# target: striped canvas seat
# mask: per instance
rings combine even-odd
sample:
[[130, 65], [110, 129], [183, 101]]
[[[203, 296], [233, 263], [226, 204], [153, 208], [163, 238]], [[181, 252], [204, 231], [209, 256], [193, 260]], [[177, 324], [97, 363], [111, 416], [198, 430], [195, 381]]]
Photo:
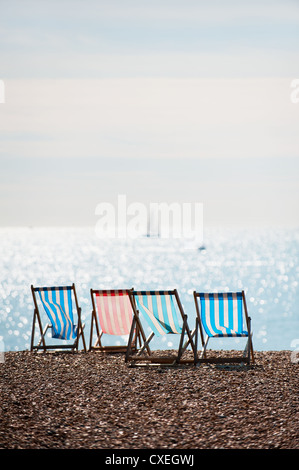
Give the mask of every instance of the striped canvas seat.
[[[166, 363], [177, 364], [182, 362], [189, 363], [194, 363], [195, 359], [195, 347], [193, 341], [192, 335], [188, 326], [187, 317], [184, 312], [178, 294], [176, 290], [160, 291], [134, 291], [130, 293], [131, 302], [134, 313], [134, 317], [132, 327], [133, 328], [137, 325], [139, 331], [143, 342], [140, 348], [135, 355], [131, 355], [131, 338], [129, 338], [126, 362], [131, 361], [136, 365], [141, 362], [147, 361], [157, 363]], [[176, 334], [180, 336], [180, 341], [177, 356], [170, 355], [166, 357], [153, 355], [149, 345], [150, 342], [154, 336], [159, 337], [167, 334]], [[192, 359], [181, 359], [188, 345], [191, 345], [193, 352]], [[150, 335], [146, 338], [144, 331], [144, 324], [151, 330]], [[184, 335], [186, 334], [188, 338], [187, 344], [183, 345]]]
[[74, 323], [72, 300], [72, 287], [59, 287], [57, 288], [53, 287], [51, 288], [41, 288], [37, 290], [38, 293], [43, 306], [47, 314], [52, 326], [52, 336], [53, 338], [69, 340], [71, 339], [75, 339], [77, 335], [77, 327]]
[[248, 336], [248, 331], [243, 329], [243, 311], [242, 292], [238, 292], [236, 293], [199, 293], [201, 310], [201, 320], [206, 333], [210, 337], [222, 337], [226, 336], [231, 337], [237, 337]]
[[182, 331], [182, 318], [179, 319], [177, 310], [175, 306], [173, 295], [167, 291], [139, 291], [135, 296], [137, 308], [143, 316], [156, 336], [160, 336], [171, 333], [176, 334], [180, 334]]
[[[81, 323], [81, 310], [78, 304], [75, 287], [74, 283], [72, 286], [52, 287], [31, 287], [35, 308], [32, 334], [31, 349], [62, 349], [66, 348], [77, 349], [78, 345], [79, 337], [82, 337], [84, 348], [86, 350], [82, 324]], [[57, 345], [46, 345], [45, 340], [46, 331], [50, 328], [52, 331], [52, 338], [69, 341], [76, 340], [73, 344]], [[39, 309], [38, 300], [43, 308], [50, 323], [46, 325], [45, 331], [42, 331], [42, 317]], [[34, 339], [35, 323], [37, 319], [41, 334], [41, 338], [38, 345], [34, 345]]]
[[[91, 326], [90, 345], [90, 349], [99, 349], [103, 351], [126, 351], [126, 346], [117, 345], [115, 346], [102, 346], [101, 339], [103, 334], [118, 336], [122, 336], [129, 335], [131, 328], [133, 316], [133, 312], [128, 292], [130, 291], [126, 289], [112, 290], [95, 290], [91, 289], [91, 295], [93, 308]], [[97, 336], [95, 344], [93, 341], [93, 332], [95, 326]]]
[[[203, 349], [200, 360], [208, 362], [250, 362], [250, 355], [254, 361], [253, 352], [251, 326], [251, 318], [248, 316], [244, 290], [243, 292], [223, 293], [200, 293], [194, 292], [194, 297], [197, 315], [197, 327], [199, 327]], [[216, 360], [212, 359], [207, 359], [206, 354], [206, 350], [209, 338], [220, 338], [222, 337], [247, 337], [248, 339], [242, 358], [233, 357]], [[206, 336], [204, 339], [204, 332]]]

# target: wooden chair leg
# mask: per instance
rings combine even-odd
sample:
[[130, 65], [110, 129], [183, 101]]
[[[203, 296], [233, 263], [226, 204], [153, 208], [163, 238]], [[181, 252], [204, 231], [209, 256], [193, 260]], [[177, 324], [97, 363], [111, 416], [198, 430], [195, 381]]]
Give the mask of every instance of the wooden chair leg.
[[138, 351], [137, 356], [141, 355], [145, 348], [147, 348], [150, 342], [154, 336], [154, 332], [152, 332], [146, 340], [140, 350]]
[[129, 357], [131, 354], [132, 346], [132, 342], [135, 329], [136, 323], [136, 321], [135, 316], [132, 321], [131, 329], [130, 332], [127, 346], [127, 350], [125, 356], [125, 362], [128, 362]]
[[184, 337], [186, 326], [186, 315], [184, 318], [182, 330], [181, 335], [179, 346], [177, 358], [176, 362], [179, 363], [182, 355], [183, 353], [183, 349], [182, 351]]
[[203, 357], [206, 358], [206, 350], [209, 339], [209, 337], [207, 336], [202, 350], [201, 357], [202, 359]]

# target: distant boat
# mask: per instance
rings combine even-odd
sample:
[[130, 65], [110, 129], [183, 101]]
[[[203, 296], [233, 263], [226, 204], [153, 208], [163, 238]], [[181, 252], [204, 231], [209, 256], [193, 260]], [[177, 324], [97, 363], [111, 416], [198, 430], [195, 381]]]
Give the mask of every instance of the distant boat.
[[151, 212], [150, 216], [148, 217], [147, 226], [147, 232], [146, 237], [151, 238], [160, 238], [160, 224], [159, 215], [156, 210], [155, 212]]
[[198, 247], [198, 250], [201, 251], [206, 251], [206, 247], [203, 245], [202, 245]]
[[202, 244], [200, 245], [194, 240], [190, 241], [185, 241], [185, 249], [188, 249], [201, 252], [205, 252], [207, 248], [206, 247], [206, 246]]

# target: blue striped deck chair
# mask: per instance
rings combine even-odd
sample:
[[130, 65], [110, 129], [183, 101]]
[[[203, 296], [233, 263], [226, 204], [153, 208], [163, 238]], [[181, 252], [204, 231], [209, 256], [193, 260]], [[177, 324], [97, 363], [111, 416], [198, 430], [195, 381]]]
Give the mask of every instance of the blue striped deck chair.
[[[193, 336], [188, 325], [187, 316], [184, 312], [177, 290], [160, 291], [134, 291], [129, 293], [134, 315], [128, 345], [126, 356], [126, 362], [132, 361], [132, 365], [142, 365], [143, 363], [162, 364], [170, 364], [174, 365], [181, 364], [195, 363], [196, 351], [193, 340]], [[168, 334], [175, 334], [180, 336], [179, 347], [176, 355], [170, 354], [167, 356], [157, 355], [152, 352], [149, 345], [154, 336], [160, 337]], [[141, 337], [141, 345], [134, 356], [132, 353], [132, 339], [135, 326], [137, 327]], [[181, 358], [190, 343], [192, 350], [192, 358]], [[147, 339], [144, 331], [145, 326], [151, 331]], [[183, 344], [185, 335], [187, 335], [187, 342]]]
[[[86, 351], [86, 345], [83, 331], [84, 327], [81, 322], [81, 309], [78, 304], [75, 286], [73, 283], [72, 286], [52, 287], [37, 287], [31, 286], [34, 305], [34, 310], [31, 341], [31, 351], [43, 349], [45, 351], [48, 349], [56, 350], [60, 349], [67, 350], [78, 351], [79, 339], [82, 339], [84, 351]], [[49, 328], [52, 330], [52, 338], [63, 341], [62, 343], [46, 344], [46, 334]], [[40, 338], [37, 344], [35, 344], [35, 330], [36, 320], [40, 331]], [[43, 312], [49, 321], [43, 330], [41, 312]], [[75, 310], [73, 304], [73, 298], [74, 300]], [[41, 305], [44, 309], [39, 309]]]
[[[198, 334], [198, 327], [201, 336], [202, 348], [201, 357], [197, 360], [200, 362], [242, 362], [250, 363], [250, 357], [254, 360], [252, 341], [251, 324], [251, 319], [248, 314], [244, 291], [231, 293], [199, 293], [194, 290], [194, 298], [197, 316], [196, 333], [196, 337]], [[242, 357], [229, 357], [207, 358], [206, 350], [208, 342], [210, 338], [223, 338], [226, 337], [244, 337], [248, 339]]]

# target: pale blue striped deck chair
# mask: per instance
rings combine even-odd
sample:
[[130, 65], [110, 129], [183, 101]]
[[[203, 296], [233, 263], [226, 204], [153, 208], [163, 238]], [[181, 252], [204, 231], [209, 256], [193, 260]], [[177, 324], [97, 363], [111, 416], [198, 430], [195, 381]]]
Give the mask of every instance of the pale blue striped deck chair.
[[[81, 309], [78, 304], [75, 286], [73, 283], [71, 286], [53, 287], [34, 287], [32, 284], [31, 288], [34, 304], [34, 310], [31, 341], [31, 351], [43, 349], [45, 352], [47, 349], [58, 350], [58, 349], [67, 350], [78, 351], [79, 339], [82, 339], [84, 352], [86, 349], [86, 345], [83, 331], [84, 327], [81, 322]], [[56, 344], [46, 344], [46, 334], [49, 328], [52, 330], [52, 338], [62, 341], [60, 343], [54, 342]], [[40, 331], [40, 340], [35, 345], [35, 330], [36, 320]], [[47, 318], [50, 323], [47, 323], [44, 330], [42, 324], [42, 316], [41, 311], [45, 312]], [[39, 306], [43, 306], [43, 310], [40, 310]], [[73, 301], [74, 300], [75, 309], [74, 310]]]
[[[202, 350], [201, 355], [198, 360], [200, 362], [243, 362], [250, 363], [250, 356], [254, 363], [254, 357], [252, 341], [251, 323], [251, 319], [248, 314], [244, 291], [231, 293], [199, 293], [194, 290], [194, 298], [197, 316], [196, 337], [198, 334], [198, 327], [200, 333], [202, 345]], [[207, 358], [207, 345], [210, 338], [225, 338], [234, 337], [238, 338], [244, 337], [248, 339], [242, 357], [213, 357]]]
[[[184, 312], [177, 290], [160, 291], [133, 291], [129, 293], [134, 315], [126, 355], [126, 362], [132, 361], [130, 365], [141, 365], [145, 363], [160, 364], [170, 364], [174, 365], [181, 364], [194, 364], [196, 357], [196, 349], [193, 340], [193, 335], [188, 325], [187, 316]], [[178, 349], [176, 354], [160, 355], [152, 352], [149, 345], [154, 336], [161, 337], [169, 334], [177, 334], [180, 338]], [[132, 343], [134, 328], [137, 327], [141, 335], [142, 340], [141, 345], [136, 354], [132, 355]], [[191, 346], [192, 352], [191, 356], [187, 353], [184, 358], [182, 357], [189, 345]], [[145, 328], [151, 331], [147, 339], [144, 332]], [[184, 343], [185, 334], [188, 340]]]

